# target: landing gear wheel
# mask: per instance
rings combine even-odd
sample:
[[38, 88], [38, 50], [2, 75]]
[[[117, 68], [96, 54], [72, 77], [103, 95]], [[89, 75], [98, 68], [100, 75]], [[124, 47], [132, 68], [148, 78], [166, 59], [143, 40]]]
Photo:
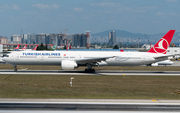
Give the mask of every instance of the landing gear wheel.
[[18, 67], [14, 66], [14, 72], [17, 72], [17, 68]]
[[87, 64], [86, 63], [87, 67], [85, 70], [86, 73], [95, 73], [95, 69], [92, 69], [92, 65], [91, 64]]
[[85, 72], [88, 73], [95, 73], [95, 69], [85, 69]]
[[95, 69], [91, 69], [91, 72], [94, 73], [95, 73]]
[[14, 69], [14, 72], [17, 72], [17, 69]]

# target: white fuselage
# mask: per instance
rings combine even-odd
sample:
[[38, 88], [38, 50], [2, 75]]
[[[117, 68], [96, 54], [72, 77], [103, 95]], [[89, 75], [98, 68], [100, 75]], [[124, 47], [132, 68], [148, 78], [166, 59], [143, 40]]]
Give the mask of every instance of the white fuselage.
[[80, 66], [86, 65], [88, 62], [86, 62], [86, 58], [89, 61], [89, 59], [92, 59], [102, 57], [109, 57], [114, 56], [111, 58], [109, 58], [103, 61], [100, 61], [99, 64], [101, 66], [133, 66], [150, 64], [156, 62], [160, 61], [167, 60], [167, 58], [160, 58], [156, 59], [154, 58], [163, 55], [163, 54], [150, 53], [146, 52], [122, 52], [116, 51], [118, 52], [96, 51], [21, 51], [19, 52], [14, 52], [8, 55], [8, 57], [4, 57], [3, 60], [8, 63], [15, 65], [61, 65], [61, 61], [66, 60], [70, 61], [74, 61]]

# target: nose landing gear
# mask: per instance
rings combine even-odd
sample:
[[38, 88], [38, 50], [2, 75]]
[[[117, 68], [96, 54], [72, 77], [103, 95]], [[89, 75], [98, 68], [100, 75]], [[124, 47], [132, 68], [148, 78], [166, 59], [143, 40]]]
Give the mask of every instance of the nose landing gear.
[[17, 72], [17, 68], [15, 64], [14, 68], [14, 72]]

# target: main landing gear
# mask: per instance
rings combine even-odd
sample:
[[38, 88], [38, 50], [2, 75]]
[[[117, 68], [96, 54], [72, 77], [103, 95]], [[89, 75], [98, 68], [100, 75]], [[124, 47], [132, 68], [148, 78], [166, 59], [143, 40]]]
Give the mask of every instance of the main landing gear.
[[85, 72], [88, 73], [95, 73], [95, 69], [85, 69]]
[[15, 64], [14, 68], [14, 72], [17, 72], [17, 68]]
[[95, 73], [95, 69], [92, 69], [92, 65], [88, 64], [87, 63], [87, 68], [85, 70], [86, 73]]

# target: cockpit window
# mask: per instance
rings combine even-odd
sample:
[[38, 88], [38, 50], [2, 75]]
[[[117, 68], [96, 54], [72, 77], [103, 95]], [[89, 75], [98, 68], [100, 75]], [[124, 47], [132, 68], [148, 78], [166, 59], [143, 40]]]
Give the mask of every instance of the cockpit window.
[[9, 55], [5, 55], [4, 57], [9, 57]]

